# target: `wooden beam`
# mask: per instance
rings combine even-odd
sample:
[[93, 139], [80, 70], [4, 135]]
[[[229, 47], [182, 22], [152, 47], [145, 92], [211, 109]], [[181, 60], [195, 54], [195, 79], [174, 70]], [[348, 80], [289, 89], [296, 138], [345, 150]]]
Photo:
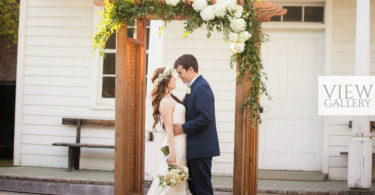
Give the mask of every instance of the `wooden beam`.
[[128, 38], [128, 42], [130, 42], [136, 44], [143, 44], [144, 42], [144, 41], [136, 39], [130, 38]]
[[115, 195], [132, 194], [144, 195], [144, 170], [145, 120], [146, 76], [146, 20], [137, 20], [137, 40], [127, 38], [127, 26], [122, 26], [117, 34], [117, 48], [116, 71], [116, 145], [115, 168]]
[[[145, 18], [147, 20], [162, 20], [163, 18], [162, 16], [150, 15]], [[187, 20], [188, 18], [187, 16], [183, 16], [179, 15], [174, 17], [173, 16], [173, 20]]]
[[[93, 0], [93, 4], [96, 6], [105, 7], [105, 0]], [[110, 0], [111, 3], [113, 3], [113, 0]]]
[[125, 118], [127, 110], [126, 107], [126, 92], [127, 88], [125, 83], [126, 77], [126, 56], [127, 50], [126, 46], [127, 38], [127, 26], [123, 25], [117, 32], [116, 49], [116, 86], [115, 90], [116, 96], [116, 123], [115, 150], [115, 185], [114, 183], [115, 190], [115, 194], [118, 195], [126, 194], [127, 187], [125, 183], [126, 177], [126, 167], [125, 163], [127, 163], [126, 158], [126, 142], [122, 141], [126, 138], [126, 125]]
[[62, 118], [62, 124], [67, 125], [77, 125], [78, 120], [80, 120], [80, 125], [83, 126], [97, 126], [110, 127], [114, 127], [115, 125], [115, 121], [113, 120], [109, 120], [91, 119], [73, 118]]
[[[251, 120], [249, 111], [242, 111], [242, 106], [247, 96], [247, 91], [249, 87], [246, 81], [242, 80], [237, 77], [236, 95], [235, 114], [235, 137], [234, 160], [234, 166], [233, 189], [233, 194], [237, 195], [244, 194], [257, 194], [257, 177], [258, 171], [257, 167], [258, 155], [258, 127], [259, 125], [257, 121]], [[250, 126], [255, 122], [255, 129]], [[237, 71], [239, 68], [237, 65]]]
[[[272, 2], [268, 1], [257, 1], [253, 3], [259, 15], [261, 21], [266, 22], [270, 21], [270, 19], [274, 16], [279, 16], [287, 14], [287, 10], [282, 8], [282, 7]], [[93, 5], [98, 6], [105, 7], [105, 0], [93, 0]], [[160, 16], [150, 15], [145, 18], [147, 20], [160, 20], [164, 17]], [[177, 16], [172, 19], [174, 20], [185, 20], [188, 18], [185, 16]], [[237, 0], [237, 4], [244, 6], [246, 1], [242, 0]], [[191, 0], [184, 0], [184, 3], [191, 6], [192, 2]], [[140, 0], [134, 0], [134, 1], [137, 5], [141, 5], [142, 1]], [[161, 4], [165, 3], [165, 0], [159, 0], [157, 1]], [[217, 0], [210, 0], [211, 4], [215, 4]], [[112, 3], [114, 1], [110, 0], [111, 4]]]
[[138, 163], [136, 168], [137, 170], [137, 181], [138, 191], [140, 195], [144, 195], [144, 168], [145, 146], [145, 121], [146, 116], [145, 112], [146, 112], [145, 106], [146, 102], [146, 79], [147, 79], [146, 75], [147, 71], [146, 67], [147, 33], [146, 24], [147, 26], [147, 20], [137, 20], [137, 40], [144, 43], [140, 44], [136, 51], [137, 54], [136, 59], [137, 63], [136, 72], [136, 87], [135, 85], [136, 93], [136, 99], [138, 107], [137, 109], [136, 116], [137, 121], [139, 121], [137, 124], [136, 138], [137, 142], [136, 152], [137, 156], [137, 161]]
[[[237, 77], [235, 111], [235, 137], [234, 160], [233, 194], [238, 195], [249, 194], [253, 195], [257, 194], [258, 163], [258, 153], [259, 121], [251, 117], [250, 111], [242, 111], [242, 107], [247, 98], [247, 93], [251, 86], [245, 80], [241, 80], [241, 78]], [[262, 22], [270, 21], [271, 17], [285, 14], [286, 10], [271, 2], [255, 2], [254, 4]], [[239, 66], [237, 64], [237, 71], [239, 70]]]
[[286, 14], [287, 12], [287, 10], [276, 4], [268, 1], [257, 1], [253, 3], [259, 16], [261, 21], [264, 22], [269, 22], [272, 17], [275, 16], [281, 16]]
[[[288, 11], [281, 6], [280, 6], [271, 2], [259, 1], [255, 2], [254, 1], [254, 5], [261, 21], [264, 22], [269, 22], [272, 17], [285, 15]], [[160, 20], [164, 18], [161, 16], [154, 15], [150, 15], [145, 18], [148, 20]], [[189, 19], [185, 16], [178, 15], [180, 16], [174, 16], [173, 20], [184, 20]], [[238, 0], [238, 4], [240, 5], [244, 5], [244, 1], [242, 0]], [[191, 5], [191, 1], [187, 0], [183, 1], [188, 4], [189, 2]], [[215, 1], [216, 0], [211, 0], [214, 5]], [[159, 2], [161, 1], [163, 0], [159, 0]]]

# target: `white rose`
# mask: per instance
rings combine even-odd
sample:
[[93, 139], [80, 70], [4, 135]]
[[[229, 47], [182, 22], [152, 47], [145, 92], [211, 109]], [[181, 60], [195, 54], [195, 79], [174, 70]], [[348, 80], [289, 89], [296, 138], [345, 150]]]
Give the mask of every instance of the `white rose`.
[[247, 31], [242, 32], [239, 36], [239, 42], [244, 42], [248, 40], [252, 35]]
[[225, 3], [218, 3], [214, 5], [213, 4], [215, 15], [215, 16], [223, 18], [226, 14], [226, 7]]
[[205, 21], [209, 21], [214, 19], [215, 17], [214, 7], [211, 5], [209, 6], [208, 6], [201, 11], [200, 14], [203, 20]]
[[207, 0], [194, 0], [193, 4], [192, 5], [193, 9], [196, 11], [200, 11], [207, 7]]
[[236, 4], [234, 12], [235, 10], [235, 13], [234, 14], [236, 18], [240, 18], [242, 16], [243, 10], [243, 6], [239, 5]]
[[235, 11], [237, 6], [237, 0], [227, 0], [227, 9], [230, 11]]
[[176, 179], [180, 176], [176, 173], [175, 172], [172, 176], [173, 181], [174, 180], [178, 180]]
[[165, 1], [167, 5], [175, 6], [181, 1], [179, 0], [167, 0]]
[[231, 49], [233, 53], [242, 53], [244, 50], [245, 44], [243, 43], [231, 43], [230, 48]]
[[246, 23], [244, 19], [240, 18], [236, 19], [232, 19], [230, 22], [230, 25], [231, 29], [235, 32], [239, 32], [244, 31], [246, 27]]
[[237, 42], [238, 40], [238, 34], [236, 33], [230, 32], [229, 36], [229, 40], [232, 42]]

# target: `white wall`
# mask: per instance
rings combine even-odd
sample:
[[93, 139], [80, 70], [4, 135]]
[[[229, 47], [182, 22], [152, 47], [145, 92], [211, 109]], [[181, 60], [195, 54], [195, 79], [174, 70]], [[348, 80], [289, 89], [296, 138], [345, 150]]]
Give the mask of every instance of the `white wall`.
[[[334, 0], [333, 11], [332, 60], [331, 67], [332, 75], [354, 75], [354, 63], [355, 41], [356, 13], [356, 0]], [[347, 177], [347, 156], [340, 156], [340, 152], [344, 151], [348, 151], [348, 144], [350, 143], [352, 131], [348, 126], [348, 123], [351, 119], [351, 117], [331, 117], [331, 120], [329, 128], [329, 143], [330, 147], [329, 152], [329, 179], [336, 179], [345, 180]], [[371, 75], [375, 75], [375, 0], [371, 0], [371, 36]], [[375, 121], [375, 116], [371, 118]]]
[[[91, 70], [93, 66], [91, 40], [93, 33], [93, 24], [94, 8], [91, 0], [67, 0], [63, 1], [57, 0], [22, 0], [24, 20], [20, 21], [20, 44], [21, 52], [18, 59], [17, 102], [15, 137], [15, 164], [25, 166], [67, 167], [67, 148], [52, 146], [52, 142], [75, 142], [75, 127], [62, 125], [61, 117], [74, 117], [114, 119], [114, 110], [94, 110], [89, 107], [92, 83]], [[81, 154], [81, 168], [94, 169], [113, 169], [114, 149], [87, 149], [83, 148]], [[114, 144], [114, 128], [93, 128], [83, 127], [81, 135], [81, 143]]]

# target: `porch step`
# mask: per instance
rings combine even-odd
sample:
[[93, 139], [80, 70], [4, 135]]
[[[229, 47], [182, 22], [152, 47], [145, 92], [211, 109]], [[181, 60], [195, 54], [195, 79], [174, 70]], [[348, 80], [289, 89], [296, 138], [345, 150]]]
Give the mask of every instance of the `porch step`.
[[301, 181], [325, 181], [327, 178], [327, 174], [322, 173], [317, 171], [292, 171], [272, 170], [258, 170], [258, 179], [273, 180], [282, 180]]
[[[0, 167], [0, 191], [7, 191], [42, 194], [55, 194], [78, 195], [91, 195], [95, 194], [106, 195], [114, 195], [114, 190], [113, 184], [114, 182], [114, 175], [113, 171], [96, 171], [90, 170], [68, 171], [66, 169], [56, 168], [28, 167]], [[279, 180], [267, 179], [269, 180], [258, 179], [258, 193], [263, 195], [274, 194], [283, 194], [324, 195], [349, 195], [346, 181], [297, 181]], [[215, 195], [227, 195], [232, 193], [233, 189], [233, 177], [229, 176], [213, 176], [212, 181], [213, 187], [215, 191]], [[145, 182], [145, 192], [146, 192], [151, 182]], [[372, 184], [371, 192], [375, 191], [375, 183]], [[284, 175], [277, 171], [272, 172], [277, 175]], [[261, 177], [265, 170], [259, 170]]]
[[114, 195], [113, 182], [113, 171], [93, 171], [89, 170], [69, 171], [65, 169], [53, 168], [29, 167], [0, 167], [0, 191], [9, 191], [26, 193], [45, 194], [54, 194], [58, 195], [62, 194], [73, 195], [90, 195], [94, 194], [107, 195]]

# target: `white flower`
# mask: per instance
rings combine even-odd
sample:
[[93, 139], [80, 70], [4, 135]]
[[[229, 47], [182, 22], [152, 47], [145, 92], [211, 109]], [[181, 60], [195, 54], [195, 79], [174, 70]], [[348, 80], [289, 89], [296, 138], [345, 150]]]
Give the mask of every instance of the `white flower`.
[[228, 11], [235, 11], [237, 7], [237, 0], [226, 0], [227, 2], [226, 1]]
[[235, 10], [235, 13], [234, 14], [236, 18], [240, 18], [242, 15], [243, 10], [243, 6], [239, 5], [236, 4], [234, 12]]
[[205, 21], [209, 21], [214, 19], [215, 17], [215, 13], [214, 8], [211, 4], [210, 6], [208, 6], [201, 11], [200, 14], [203, 20]]
[[159, 74], [158, 79], [157, 77], [154, 81], [154, 87], [156, 87], [165, 79], [169, 78], [169, 76], [173, 73], [174, 69], [174, 67], [173, 66], [169, 66], [165, 68], [163, 72]]
[[186, 91], [187, 94], [190, 94], [191, 92], [191, 88], [189, 86]]
[[226, 4], [224, 3], [215, 3], [217, 4], [213, 5], [215, 14], [215, 16], [222, 18], [226, 15]]
[[244, 42], [248, 40], [252, 35], [247, 31], [242, 32], [239, 36], [239, 42]]
[[196, 11], [200, 11], [207, 7], [207, 0], [194, 0], [194, 2], [192, 4], [193, 9]]
[[231, 43], [230, 48], [231, 49], [233, 53], [242, 53], [244, 50], [245, 44], [243, 43]]
[[244, 31], [246, 27], [246, 23], [244, 19], [240, 18], [236, 19], [232, 19], [230, 22], [230, 25], [231, 29], [235, 32], [239, 32]]
[[187, 167], [183, 167], [184, 171], [185, 174], [186, 172], [186, 175], [189, 171]]
[[179, 0], [165, 0], [165, 1], [167, 5], [175, 6], [181, 1]]
[[238, 34], [236, 33], [230, 32], [229, 35], [229, 40], [232, 42], [237, 42], [238, 40]]

